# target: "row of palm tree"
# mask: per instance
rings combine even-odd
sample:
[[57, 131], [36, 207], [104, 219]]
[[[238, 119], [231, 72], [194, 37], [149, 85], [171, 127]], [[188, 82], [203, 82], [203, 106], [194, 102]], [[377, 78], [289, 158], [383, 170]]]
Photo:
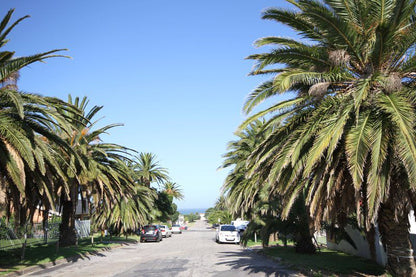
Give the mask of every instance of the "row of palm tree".
[[[269, 46], [266, 52], [248, 56], [256, 62], [251, 75], [268, 75], [273, 77], [260, 85], [249, 95], [243, 109], [248, 115], [263, 101], [270, 103], [269, 107], [252, 115], [241, 125], [238, 141], [232, 143], [224, 165], [234, 166], [223, 187], [233, 212], [249, 216], [264, 204], [278, 201], [277, 207], [272, 209], [282, 219], [288, 218], [298, 200], [303, 202], [311, 231], [320, 227], [323, 222], [345, 226], [348, 217], [355, 216], [358, 225], [365, 230], [370, 239], [376, 227], [380, 231], [382, 242], [387, 254], [387, 268], [394, 274], [400, 276], [416, 276], [416, 268], [409, 233], [408, 213], [415, 206], [416, 166], [416, 81], [416, 20], [416, 0], [370, 0], [366, 1], [344, 0], [288, 0], [295, 9], [268, 8], [263, 14], [263, 19], [275, 21], [291, 28], [297, 33], [299, 39], [280, 37], [264, 37], [255, 42], [257, 46]], [[286, 94], [287, 100], [275, 102], [276, 96]]]
[[[91, 206], [89, 210], [93, 212], [92, 217], [97, 228], [112, 228], [124, 233], [136, 230], [139, 226], [156, 219], [161, 212], [155, 204], [158, 199], [158, 192], [150, 186], [154, 181], [166, 187], [160, 191], [177, 199], [184, 198], [178, 185], [170, 181], [167, 170], [159, 165], [154, 154], [142, 153], [136, 155], [136, 151], [117, 144], [102, 142], [101, 136], [120, 124], [112, 124], [97, 128], [96, 116], [101, 110], [103, 106], [95, 106], [88, 110], [88, 98], [69, 97], [67, 102], [56, 98], [24, 93], [17, 89], [18, 71], [31, 63], [54, 57], [64, 57], [55, 53], [63, 50], [58, 49], [26, 57], [14, 58], [14, 52], [6, 51], [0, 52], [0, 145], [0, 190], [5, 196], [3, 205], [7, 218], [14, 217], [16, 225], [22, 226], [31, 222], [36, 210], [43, 210], [46, 220], [49, 210], [59, 209], [62, 213], [62, 222], [60, 226], [60, 245], [64, 246], [76, 244], [75, 215], [77, 202], [81, 200]], [[14, 10], [10, 10], [0, 24], [0, 48], [7, 44], [7, 36], [14, 27], [26, 17], [21, 18], [9, 25]]]

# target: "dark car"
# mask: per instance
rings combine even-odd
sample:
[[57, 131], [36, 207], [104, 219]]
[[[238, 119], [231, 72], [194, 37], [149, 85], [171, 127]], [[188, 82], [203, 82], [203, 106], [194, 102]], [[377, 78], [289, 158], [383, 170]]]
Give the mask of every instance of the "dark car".
[[162, 241], [162, 234], [161, 229], [159, 225], [147, 225], [142, 227], [140, 234], [140, 240], [141, 242], [148, 241], [155, 241], [157, 242]]

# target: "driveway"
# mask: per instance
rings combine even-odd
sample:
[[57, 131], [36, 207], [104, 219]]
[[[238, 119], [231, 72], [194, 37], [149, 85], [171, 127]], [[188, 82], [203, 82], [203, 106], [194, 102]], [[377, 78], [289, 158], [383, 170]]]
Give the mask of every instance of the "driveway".
[[130, 245], [82, 258], [74, 262], [64, 264], [30, 274], [24, 276], [109, 276], [125, 277], [132, 276], [222, 276], [300, 276], [292, 272], [275, 262], [258, 255], [252, 251], [233, 244], [215, 244], [215, 231], [212, 231], [204, 221], [199, 220], [192, 227], [180, 234], [175, 234], [170, 238], [165, 238], [160, 243], [152, 242]]

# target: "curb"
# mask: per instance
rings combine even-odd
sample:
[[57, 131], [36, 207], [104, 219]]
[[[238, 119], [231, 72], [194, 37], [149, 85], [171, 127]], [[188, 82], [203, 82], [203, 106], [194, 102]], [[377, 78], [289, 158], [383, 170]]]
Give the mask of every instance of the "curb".
[[[42, 264], [30, 266], [2, 275], [4, 277], [14, 277], [37, 272], [48, 269], [65, 264], [72, 263], [81, 258], [84, 258], [92, 255], [94, 255], [89, 252], [85, 252], [83, 255], [79, 254], [77, 255], [64, 258], [60, 258], [60, 259], [55, 261], [49, 262]], [[104, 252], [105, 251], [109, 251], [126, 246], [129, 244], [136, 244], [138, 243], [134, 243], [122, 244], [121, 243], [118, 245], [105, 247], [101, 249], [95, 250], [94, 253]]]

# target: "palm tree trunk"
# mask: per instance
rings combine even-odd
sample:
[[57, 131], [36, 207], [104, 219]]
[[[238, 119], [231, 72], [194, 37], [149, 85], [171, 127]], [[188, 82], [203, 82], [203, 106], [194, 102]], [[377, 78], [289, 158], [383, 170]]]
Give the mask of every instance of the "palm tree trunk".
[[296, 218], [297, 218], [295, 234], [295, 251], [299, 253], [308, 254], [313, 254], [316, 252], [316, 248], [312, 240], [313, 235], [312, 228], [311, 219], [308, 213], [308, 209], [305, 203], [304, 195], [300, 195], [296, 201], [294, 205], [295, 205]]
[[59, 236], [59, 245], [64, 247], [66, 246], [75, 245], [77, 242], [77, 237], [75, 227], [75, 218], [77, 198], [77, 186], [73, 185], [71, 189], [71, 198], [69, 199], [65, 197], [62, 203], [62, 221], [59, 228], [60, 233]]
[[49, 207], [46, 207], [43, 211], [42, 228], [43, 226], [44, 236], [44, 243], [47, 244], [48, 240], [48, 233], [49, 225], [48, 227], [49, 215]]
[[368, 241], [370, 253], [371, 258], [373, 261], [377, 261], [376, 247], [375, 242], [375, 234], [376, 234], [374, 225], [371, 224], [370, 229], [365, 232], [367, 243]]
[[73, 201], [69, 200], [65, 200], [62, 204], [63, 209], [62, 210], [62, 221], [59, 228], [60, 233], [59, 238], [59, 242], [60, 246], [66, 246], [75, 245], [76, 243], [75, 220], [75, 215]]
[[391, 188], [391, 194], [388, 200], [382, 204], [379, 217], [379, 226], [383, 244], [386, 250], [387, 256], [387, 269], [396, 276], [416, 276], [416, 266], [413, 254], [412, 245], [409, 236], [409, 222], [408, 217], [409, 209], [400, 205], [401, 201], [399, 201], [399, 186]]

